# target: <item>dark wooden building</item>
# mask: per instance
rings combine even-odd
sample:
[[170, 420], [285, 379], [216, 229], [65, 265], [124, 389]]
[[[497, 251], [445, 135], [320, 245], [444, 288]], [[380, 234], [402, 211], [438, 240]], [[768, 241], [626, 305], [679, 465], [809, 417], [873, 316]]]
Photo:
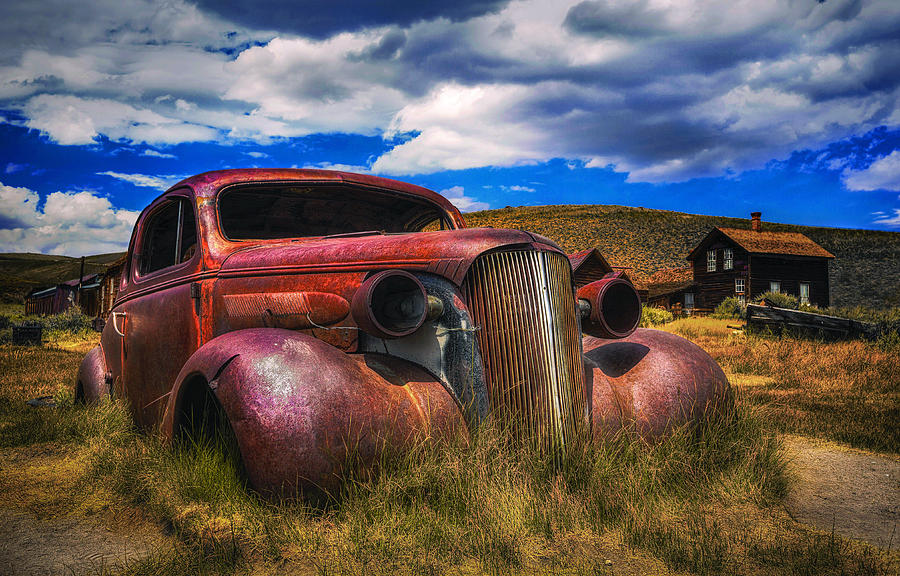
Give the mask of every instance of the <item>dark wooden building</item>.
[[695, 293], [693, 297], [695, 309], [702, 311], [711, 311], [728, 296], [736, 296], [743, 304], [766, 292], [778, 292], [794, 295], [803, 303], [824, 307], [830, 304], [828, 271], [829, 261], [835, 257], [803, 234], [792, 232], [763, 231], [760, 212], [753, 212], [751, 216], [751, 230], [716, 227], [686, 256], [692, 266]]
[[[611, 266], [596, 248], [586, 250], [568, 255], [573, 271], [573, 279], [576, 289], [612, 274], [625, 279], [633, 283], [628, 273], [631, 267]], [[636, 286], [641, 302], [646, 302], [648, 293], [646, 289]]]
[[644, 285], [648, 293], [648, 306], [664, 308], [677, 313], [683, 312], [688, 314], [694, 310], [694, 295], [697, 290], [693, 277], [693, 269], [689, 266], [676, 268], [660, 270], [649, 277]]
[[25, 299], [25, 314], [44, 315], [59, 314], [78, 304], [86, 316], [93, 318], [94, 327], [101, 329], [111, 310], [114, 301], [117, 295], [125, 260], [124, 254], [120, 259], [110, 264], [104, 272], [97, 274], [90, 274], [81, 279], [72, 279], [50, 287], [32, 290]]
[[104, 273], [99, 276], [98, 302], [97, 312], [94, 321], [94, 326], [98, 331], [102, 329], [110, 313], [121, 283], [123, 271], [126, 259], [125, 254], [123, 256], [109, 265]]
[[96, 312], [96, 305], [91, 288], [95, 288], [97, 275], [93, 274], [82, 279], [75, 279], [63, 282], [51, 287], [35, 289], [26, 297], [25, 308], [25, 314], [44, 315], [58, 314], [64, 312], [76, 304], [80, 304], [85, 314], [93, 316]]
[[71, 306], [74, 302], [74, 292], [71, 287], [65, 284], [61, 284], [47, 288], [38, 288], [33, 290], [27, 295], [25, 303], [25, 314], [30, 315], [49, 315], [63, 312]]

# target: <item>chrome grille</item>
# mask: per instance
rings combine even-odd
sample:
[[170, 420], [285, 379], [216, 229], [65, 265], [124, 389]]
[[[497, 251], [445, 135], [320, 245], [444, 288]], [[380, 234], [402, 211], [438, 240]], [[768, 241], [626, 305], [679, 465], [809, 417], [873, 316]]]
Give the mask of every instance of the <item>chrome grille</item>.
[[587, 402], [585, 390], [580, 331], [577, 323], [570, 264], [565, 256], [554, 252], [510, 251], [483, 255], [474, 263], [466, 278], [466, 292], [471, 316], [479, 328], [478, 339], [493, 413], [518, 437], [550, 450], [565, 445], [587, 421]]

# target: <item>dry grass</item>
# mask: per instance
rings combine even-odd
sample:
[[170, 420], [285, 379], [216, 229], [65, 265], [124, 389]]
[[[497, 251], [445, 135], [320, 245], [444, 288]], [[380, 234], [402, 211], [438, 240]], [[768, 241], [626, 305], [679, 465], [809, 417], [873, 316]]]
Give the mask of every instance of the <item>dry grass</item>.
[[728, 373], [733, 385], [741, 389], [748, 403], [765, 407], [779, 430], [838, 441], [855, 447], [897, 454], [900, 448], [900, 348], [894, 342], [870, 343], [858, 340], [833, 342], [762, 334], [748, 336], [727, 327], [741, 324], [735, 320], [719, 320], [708, 318], [687, 318], [665, 325], [665, 329], [691, 339], [710, 353]]
[[[787, 488], [780, 442], [769, 423], [781, 406], [765, 407], [753, 391], [774, 386], [776, 368], [790, 364], [791, 353], [763, 354], [777, 342], [751, 341], [732, 334], [723, 321], [689, 320], [668, 325], [704, 344], [739, 378], [737, 409], [729, 419], [682, 431], [660, 444], [647, 445], [625, 434], [599, 445], [584, 443], [556, 465], [538, 455], [504, 450], [493, 431], [485, 428], [470, 440], [423, 443], [409, 453], [386, 455], [375, 475], [349, 480], [337, 499], [314, 505], [301, 500], [271, 503], [246, 489], [232, 444], [206, 439], [177, 449], [165, 445], [155, 436], [137, 433], [120, 403], [78, 408], [69, 387], [87, 343], [77, 351], [0, 346], [0, 441], [5, 451], [40, 450], [41, 483], [30, 473], [4, 475], [3, 489], [29, 494], [29, 501], [42, 502], [41, 490], [54, 490], [53, 474], [67, 474], [68, 498], [46, 497], [47, 513], [102, 508], [126, 518], [147, 517], [172, 531], [176, 544], [127, 567], [127, 574], [297, 573], [302, 574], [484, 574], [659, 574], [668, 572], [702, 574], [890, 574], [900, 567], [897, 556], [800, 527], [778, 506]], [[61, 404], [55, 409], [27, 409], [25, 398], [53, 394]], [[805, 370], [851, 370], [851, 363], [827, 367], [805, 363]], [[873, 351], [867, 361], [888, 362]], [[804, 343], [790, 343], [790, 350], [803, 350]]]

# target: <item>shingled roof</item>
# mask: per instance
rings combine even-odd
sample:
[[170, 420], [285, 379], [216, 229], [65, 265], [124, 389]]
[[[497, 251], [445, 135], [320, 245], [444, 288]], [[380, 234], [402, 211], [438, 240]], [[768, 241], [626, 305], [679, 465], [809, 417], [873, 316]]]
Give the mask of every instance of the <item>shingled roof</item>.
[[741, 248], [752, 254], [764, 254], [826, 258], [835, 258], [832, 254], [803, 234], [794, 232], [757, 231], [749, 229], [714, 227], [704, 238], [687, 256], [687, 260], [693, 260], [698, 253], [718, 234], [725, 236]]
[[744, 229], [719, 227], [718, 230], [748, 252], [752, 254], [771, 254], [792, 255], [829, 258], [835, 258], [832, 254], [803, 234], [794, 232], [757, 231]]
[[594, 281], [601, 279], [608, 273], [614, 270], [596, 248], [586, 250], [568, 255], [573, 271], [574, 282], [577, 288]]
[[648, 290], [649, 296], [654, 296], [686, 288], [690, 286], [694, 283], [693, 276], [693, 268], [690, 266], [659, 270], [653, 274], [647, 279], [639, 284], [638, 287]]

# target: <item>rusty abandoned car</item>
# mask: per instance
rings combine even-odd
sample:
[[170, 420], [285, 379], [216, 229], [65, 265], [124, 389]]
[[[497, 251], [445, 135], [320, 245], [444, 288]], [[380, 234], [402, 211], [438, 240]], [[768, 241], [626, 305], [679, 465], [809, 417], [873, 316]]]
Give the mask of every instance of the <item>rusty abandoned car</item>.
[[125, 399], [139, 427], [158, 428], [171, 440], [208, 420], [196, 417], [206, 408], [225, 418], [234, 435], [249, 482], [264, 493], [334, 486], [350, 449], [362, 460], [374, 458], [383, 443], [469, 430], [492, 417], [519, 437], [545, 450], [563, 449], [579, 432], [599, 437], [629, 425], [646, 437], [658, 437], [674, 427], [724, 411], [732, 396], [721, 368], [695, 344], [663, 331], [636, 329], [641, 313], [639, 296], [627, 278], [612, 271], [577, 289], [570, 260], [552, 240], [525, 231], [467, 227], [459, 211], [443, 196], [417, 186], [372, 176], [329, 171], [246, 169], [205, 173], [180, 182], [149, 205], [137, 220], [116, 300], [98, 346], [87, 354], [77, 375], [76, 398], [92, 402], [108, 396]]

